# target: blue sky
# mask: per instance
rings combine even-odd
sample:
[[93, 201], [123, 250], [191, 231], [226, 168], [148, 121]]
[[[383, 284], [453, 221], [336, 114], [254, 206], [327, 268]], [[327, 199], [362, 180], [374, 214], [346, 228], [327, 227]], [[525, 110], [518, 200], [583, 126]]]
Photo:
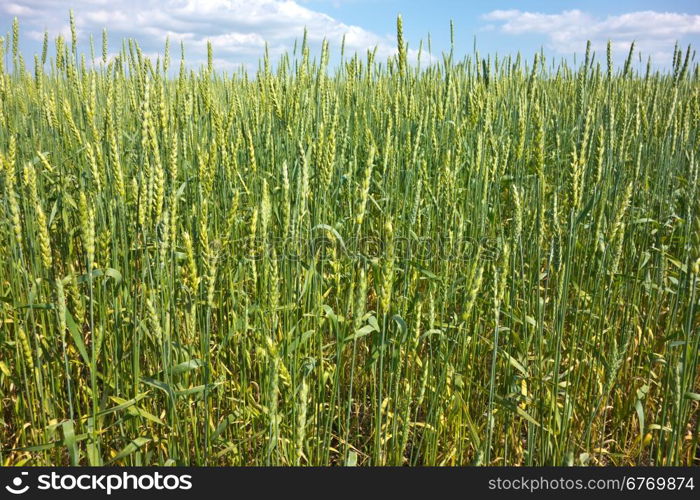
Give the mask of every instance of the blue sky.
[[[456, 46], [463, 51], [471, 52], [476, 37], [477, 48], [484, 53], [513, 53], [519, 50], [530, 56], [541, 47], [552, 54], [572, 54], [569, 45], [578, 47], [577, 51], [581, 53], [585, 50], [585, 41], [577, 46], [578, 37], [569, 44], [558, 44], [547, 35], [548, 28], [546, 22], [542, 22], [542, 31], [527, 30], [522, 33], [504, 33], [502, 22], [484, 19], [489, 12], [515, 10], [525, 13], [556, 15], [568, 11], [578, 10], [601, 22], [611, 17], [640, 12], [669, 13], [681, 13], [693, 15], [694, 30], [682, 36], [669, 36], [657, 41], [657, 36], [642, 29], [634, 35], [638, 35], [637, 46], [644, 45], [645, 34], [648, 39], [646, 45], [655, 49], [656, 55], [665, 56], [667, 52], [672, 52], [674, 40], [700, 47], [700, 1], [672, 0], [662, 2], [645, 0], [587, 1], [560, 0], [556, 1], [498, 1], [494, 2], [455, 0], [415, 1], [385, 0], [310, 0], [302, 3], [311, 8], [321, 10], [349, 24], [357, 24], [377, 33], [390, 33], [394, 29], [396, 13], [402, 13], [406, 37], [414, 48], [430, 32], [434, 53], [449, 48], [449, 20], [454, 19]], [[626, 45], [617, 52], [627, 54], [631, 37], [621, 29], [610, 27], [588, 33], [593, 41], [603, 45], [610, 37]], [[656, 16], [645, 16], [651, 25]], [[667, 40], [672, 40], [669, 47], [663, 45]], [[590, 24], [582, 20], [583, 28]]]
[[110, 32], [110, 54], [114, 54], [122, 37], [134, 37], [147, 55], [154, 56], [162, 51], [165, 37], [169, 36], [174, 47], [184, 40], [188, 61], [195, 66], [205, 61], [207, 39], [213, 43], [217, 69], [232, 70], [241, 65], [254, 69], [267, 41], [273, 57], [290, 50], [307, 26], [312, 47], [317, 50], [323, 38], [327, 38], [336, 52], [345, 33], [347, 51], [363, 52], [377, 45], [380, 59], [395, 52], [395, 26], [397, 13], [403, 15], [405, 36], [413, 58], [420, 40], [431, 36], [433, 59], [449, 48], [449, 21], [454, 19], [457, 56], [472, 52], [474, 38], [481, 54], [513, 54], [519, 51], [529, 58], [541, 47], [550, 58], [581, 56], [587, 40], [591, 40], [595, 49], [603, 50], [608, 39], [612, 39], [617, 61], [624, 58], [632, 40], [645, 59], [651, 55], [657, 67], [667, 67], [676, 41], [684, 45], [700, 46], [700, 2], [672, 0], [657, 2], [639, 0], [595, 1], [470, 1], [448, 0], [415, 1], [383, 0], [143, 0], [0, 0], [0, 35], [9, 32], [14, 15], [20, 19], [22, 52], [28, 65], [39, 50], [44, 29], [48, 29], [52, 41], [59, 32], [68, 35], [68, 8], [74, 8], [82, 50], [87, 50], [88, 35], [94, 34], [98, 54], [102, 27]]

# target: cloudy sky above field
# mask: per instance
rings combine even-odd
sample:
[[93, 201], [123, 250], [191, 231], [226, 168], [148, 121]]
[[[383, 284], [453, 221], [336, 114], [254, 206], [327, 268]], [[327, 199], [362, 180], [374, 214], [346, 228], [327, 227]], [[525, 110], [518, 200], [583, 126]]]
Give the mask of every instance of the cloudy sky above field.
[[[44, 29], [48, 30], [52, 41], [58, 33], [69, 34], [68, 9], [74, 9], [81, 47], [87, 54], [90, 33], [94, 36], [97, 56], [101, 53], [100, 40], [103, 27], [110, 33], [110, 54], [119, 51], [121, 38], [135, 38], [147, 55], [162, 53], [165, 40], [168, 36], [174, 49], [183, 40], [188, 61], [195, 66], [206, 60], [206, 40], [212, 41], [217, 69], [233, 70], [243, 64], [254, 70], [267, 42], [272, 57], [291, 50], [306, 26], [312, 47], [318, 50], [323, 39], [328, 39], [337, 54], [344, 35], [347, 54], [376, 47], [380, 58], [385, 58], [395, 51], [395, 16], [403, 14], [405, 34], [414, 59], [421, 38], [426, 44], [430, 34], [433, 61], [449, 48], [449, 20], [454, 19], [456, 31], [456, 48], [459, 55], [473, 51], [474, 42], [481, 53], [513, 54], [520, 51], [529, 57], [541, 48], [551, 57], [580, 57], [589, 39], [595, 49], [603, 51], [608, 38], [614, 42], [616, 60], [623, 60], [631, 42], [635, 41], [646, 65], [646, 56], [651, 56], [657, 67], [668, 67], [675, 41], [700, 47], [700, 3], [696, 0], [654, 2], [645, 0], [591, 1], [510, 1], [468, 2], [457, 0], [406, 1], [394, 0], [136, 0], [0, 0], [0, 35], [10, 32], [13, 17], [19, 17], [21, 30], [21, 48], [28, 65], [40, 50]], [[177, 49], [172, 58], [180, 56]]]

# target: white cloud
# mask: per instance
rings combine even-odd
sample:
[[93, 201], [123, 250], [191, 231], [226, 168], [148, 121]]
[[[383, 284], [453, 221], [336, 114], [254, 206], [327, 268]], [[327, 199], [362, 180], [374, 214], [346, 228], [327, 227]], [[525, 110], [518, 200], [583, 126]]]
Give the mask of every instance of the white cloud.
[[[380, 35], [354, 25], [348, 25], [328, 15], [311, 9], [290, 0], [75, 0], [70, 3], [74, 11], [80, 40], [84, 43], [90, 33], [95, 37], [98, 53], [100, 35], [103, 27], [109, 30], [110, 50], [116, 48], [123, 38], [135, 38], [145, 53], [160, 52], [168, 35], [174, 49], [183, 40], [188, 62], [197, 65], [206, 60], [206, 41], [210, 40], [221, 69], [233, 69], [240, 65], [254, 62], [262, 55], [266, 41], [272, 57], [292, 49], [295, 40], [301, 41], [305, 26], [308, 31], [308, 40], [314, 50], [318, 50], [322, 40], [326, 37], [334, 50], [338, 52], [344, 34], [346, 54], [362, 53], [377, 46], [378, 57], [383, 58], [396, 53], [394, 35]], [[68, 17], [68, 6], [63, 0], [18, 0], [0, 6], [0, 18], [3, 11], [11, 16], [18, 16], [24, 33], [29, 33], [33, 39], [43, 35], [43, 30], [48, 29], [52, 38], [60, 32], [65, 33]]]
[[5, 5], [4, 8], [5, 12], [13, 16], [23, 16], [35, 14], [34, 13], [33, 9], [19, 4], [10, 2]]
[[665, 12], [645, 11], [633, 12], [601, 18], [579, 10], [570, 10], [555, 14], [548, 14], [515, 10], [495, 10], [482, 16], [485, 20], [498, 23], [502, 33], [513, 35], [538, 34], [548, 37], [548, 48], [564, 54], [584, 51], [587, 40], [592, 42], [593, 48], [599, 50], [604, 48], [608, 40], [612, 41], [616, 53], [629, 51], [630, 44], [634, 41], [638, 50], [653, 57], [657, 63], [667, 63], [671, 56], [673, 44], [685, 36], [700, 35], [700, 15]]

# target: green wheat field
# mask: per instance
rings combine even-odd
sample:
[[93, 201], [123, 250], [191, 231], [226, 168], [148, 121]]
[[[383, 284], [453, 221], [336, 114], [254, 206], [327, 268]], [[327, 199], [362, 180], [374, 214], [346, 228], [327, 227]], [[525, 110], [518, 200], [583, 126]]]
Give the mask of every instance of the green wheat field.
[[675, 48], [672, 64], [661, 70], [632, 49], [622, 65], [589, 47], [576, 63], [535, 56], [431, 55], [420, 46], [420, 61], [410, 60], [399, 17], [396, 54], [386, 61], [323, 44], [320, 54], [311, 52], [306, 37], [280, 60], [261, 59], [257, 71], [217, 72], [209, 45], [209, 63], [193, 69], [168, 42], [158, 59], [147, 58], [133, 39], [113, 47], [103, 31], [102, 52], [78, 53], [74, 22], [71, 40], [45, 37], [42, 53], [25, 62], [18, 48], [19, 24], [0, 44], [0, 461], [1, 465], [698, 465], [700, 282], [700, 74], [692, 49]]

